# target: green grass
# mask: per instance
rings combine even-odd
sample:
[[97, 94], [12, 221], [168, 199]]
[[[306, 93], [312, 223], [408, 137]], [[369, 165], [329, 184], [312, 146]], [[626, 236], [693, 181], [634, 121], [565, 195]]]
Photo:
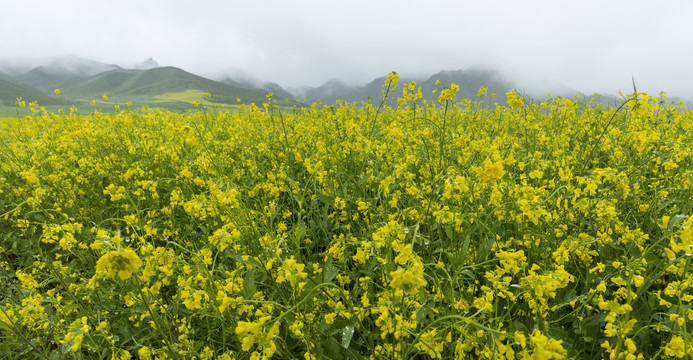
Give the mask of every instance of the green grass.
[[2, 79], [0, 79], [0, 107], [14, 106], [17, 98], [21, 98], [27, 102], [37, 101], [42, 104], [49, 105], [56, 105], [63, 102], [61, 99], [45, 95], [39, 92], [23, 87]]

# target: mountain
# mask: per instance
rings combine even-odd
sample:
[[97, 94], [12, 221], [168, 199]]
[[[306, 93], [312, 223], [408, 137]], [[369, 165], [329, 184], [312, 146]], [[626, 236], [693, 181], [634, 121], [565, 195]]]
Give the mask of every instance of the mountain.
[[115, 69], [121, 69], [116, 65], [110, 65], [73, 56], [69, 56], [52, 61], [36, 67], [25, 73], [14, 76], [11, 80], [16, 83], [23, 86], [39, 90], [47, 94], [51, 93], [56, 89], [64, 90], [80, 83], [84, 81], [90, 77], [103, 72]]
[[16, 97], [38, 99], [42, 104], [57, 103], [55, 99], [50, 97], [56, 89], [60, 89], [63, 96], [72, 101], [82, 101], [101, 100], [102, 95], [107, 95], [114, 101], [132, 101], [137, 104], [145, 104], [183, 109], [195, 102], [206, 101], [216, 103], [233, 104], [254, 102], [260, 104], [266, 101], [267, 92], [274, 92], [274, 99], [290, 99], [294, 97], [276, 84], [268, 83], [264, 86], [235, 83], [222, 83], [199, 76], [174, 67], [162, 67], [152, 58], [136, 64], [129, 69], [72, 56], [54, 60], [28, 69], [21, 69], [8, 62], [0, 62], [0, 79], [4, 80], [2, 89], [4, 94], [2, 101], [6, 104], [13, 104]]
[[282, 87], [278, 84], [273, 82], [267, 82], [262, 85], [260, 89], [265, 90], [273, 94], [273, 98], [278, 99], [297, 100], [294, 94], [291, 93]]
[[57, 99], [46, 95], [40, 92], [23, 87], [6, 80], [0, 79], [0, 104], [11, 107], [16, 105], [16, 99], [21, 98], [28, 103], [33, 101], [37, 101], [42, 105], [56, 105], [65, 103], [61, 99]]
[[211, 101], [219, 103], [236, 104], [238, 98], [243, 102], [263, 103], [266, 99], [267, 91], [258, 89], [250, 89], [226, 84], [205, 78], [174, 67], [159, 67], [154, 69], [144, 70], [132, 70], [118, 69], [99, 74], [71, 87], [67, 88], [65, 92], [70, 98], [88, 100], [100, 98], [103, 94], [108, 94], [120, 99], [145, 98], [152, 98], [166, 94], [181, 93], [192, 90], [197, 90], [203, 93], [211, 94]]
[[[448, 87], [453, 83], [457, 84], [460, 88], [456, 98], [470, 98], [475, 99], [480, 87], [487, 86], [489, 94], [494, 93], [501, 95], [512, 90], [514, 86], [511, 82], [504, 80], [496, 71], [480, 69], [443, 71], [424, 79], [401, 76], [396, 89], [391, 89], [388, 98], [390, 104], [396, 104], [395, 100], [402, 95], [402, 86], [415, 81], [417, 85], [421, 87], [422, 97], [428, 101], [435, 101], [440, 93], [432, 94], [433, 90]], [[374, 102], [378, 102], [382, 97], [383, 85], [387, 78], [382, 76], [364, 85], [348, 85], [336, 80], [331, 80], [318, 87], [307, 87], [289, 90], [299, 99], [304, 99], [308, 102], [314, 102], [318, 100], [326, 104], [333, 103], [337, 100], [348, 101], [365, 101], [369, 99]], [[436, 85], [436, 81], [440, 81], [440, 85]]]
[[86, 77], [92, 76], [103, 72], [121, 68], [117, 65], [107, 64], [74, 56], [69, 56], [60, 58], [47, 63], [36, 68], [50, 74], [71, 74]]
[[331, 104], [338, 100], [351, 101], [365, 100], [366, 96], [363, 86], [356, 86], [348, 85], [336, 79], [332, 79], [318, 87], [305, 87], [295, 91], [297, 98], [303, 100], [304, 98], [307, 102], [312, 103], [319, 100], [325, 104]]
[[25, 87], [37, 89], [45, 94], [51, 93], [56, 89], [65, 89], [80, 83], [88, 78], [87, 76], [69, 73], [60, 73], [52, 71], [42, 67], [37, 67], [23, 74], [13, 77], [11, 80]]
[[112, 94], [118, 92], [118, 89], [124, 85], [129, 80], [141, 73], [141, 70], [116, 69], [95, 75], [65, 89], [65, 95], [71, 98], [87, 100], [98, 98], [106, 94]]
[[161, 67], [153, 58], [148, 58], [148, 59], [142, 62], [136, 64], [131, 67], [133, 69], [143, 70], [147, 70], [156, 68]]
[[271, 82], [260, 83], [256, 81], [250, 80], [235, 80], [229, 77], [220, 80], [220, 82], [234, 87], [249, 89], [262, 90], [273, 94], [273, 99], [285, 99], [293, 101], [297, 99], [295, 94], [286, 90], [277, 83]]
[[26, 72], [30, 70], [32, 66], [15, 61], [0, 60], [0, 78], [13, 77]]
[[[511, 82], [503, 79], [500, 74], [494, 71], [485, 69], [473, 68], [468, 70], [445, 70], [435, 74], [421, 83], [424, 98], [432, 101], [437, 99], [439, 92], [432, 94], [432, 90], [447, 87], [454, 83], [460, 87], [456, 97], [461, 98], [477, 99], [478, 90], [483, 86], [487, 86], [487, 94], [503, 95], [517, 87]], [[440, 81], [440, 85], [435, 85], [436, 81]]]
[[[20, 96], [27, 100], [39, 100], [41, 104], [61, 104], [65, 101], [52, 95], [58, 88], [69, 101], [101, 101], [102, 95], [109, 95], [109, 101], [123, 102], [180, 109], [188, 109], [194, 101], [230, 104], [237, 104], [239, 99], [245, 103], [253, 102], [259, 104], [266, 102], [266, 95], [271, 92], [275, 100], [298, 100], [305, 104], [320, 101], [324, 104], [333, 104], [338, 100], [353, 102], [369, 101], [378, 105], [382, 98], [383, 87], [386, 77], [379, 77], [366, 84], [348, 84], [338, 80], [329, 80], [319, 87], [285, 88], [271, 82], [264, 83], [241, 75], [241, 80], [229, 78], [217, 81], [202, 77], [174, 67], [162, 67], [154, 59], [150, 58], [126, 68], [72, 56], [58, 59], [29, 68], [30, 63], [11, 62], [0, 59], [1, 101], [8, 106], [14, 104], [15, 98]], [[525, 94], [524, 90], [494, 70], [479, 68], [462, 70], [445, 70], [428, 77], [409, 77], [401, 75], [398, 88], [390, 90], [387, 101], [391, 105], [396, 105], [396, 99], [402, 96], [402, 87], [414, 80], [420, 88], [424, 99], [430, 102], [436, 100], [441, 90], [455, 82], [460, 88], [456, 99], [476, 99], [479, 88], [484, 85], [488, 88], [487, 93], [499, 95], [494, 101], [504, 103], [504, 93], [517, 89], [527, 96], [536, 96], [535, 100], [541, 101], [547, 98], [544, 94], [530, 93]], [[571, 97], [579, 92], [561, 86], [553, 86], [551, 92], [553, 96]], [[597, 101], [614, 103], [614, 97], [600, 96]]]

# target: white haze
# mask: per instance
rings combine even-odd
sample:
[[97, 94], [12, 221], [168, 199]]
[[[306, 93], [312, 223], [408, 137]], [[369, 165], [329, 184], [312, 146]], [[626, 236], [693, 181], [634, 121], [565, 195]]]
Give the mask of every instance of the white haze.
[[693, 20], [693, 2], [689, 1], [486, 1], [405, 1], [401, 0], [311, 1], [231, 1], [125, 0], [121, 1], [77, 0], [29, 0], [2, 2], [3, 20], [0, 24], [0, 62], [29, 66], [56, 57], [73, 55], [110, 64], [135, 64], [151, 57], [161, 64], [175, 66], [208, 77], [243, 76], [291, 87], [307, 85], [316, 86], [334, 78], [350, 83], [364, 83], [393, 70], [409, 76], [430, 75], [438, 71], [482, 67], [496, 69], [528, 89], [548, 89], [565, 86], [587, 93], [600, 92], [613, 95], [619, 90], [632, 91], [632, 77], [640, 90], [693, 98]]

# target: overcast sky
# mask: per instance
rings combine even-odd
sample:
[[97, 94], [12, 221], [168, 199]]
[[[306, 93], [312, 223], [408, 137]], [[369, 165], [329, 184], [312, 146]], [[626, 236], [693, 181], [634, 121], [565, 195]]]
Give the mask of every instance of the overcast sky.
[[394, 69], [404, 75], [430, 75], [444, 69], [450, 70], [481, 66], [496, 69], [527, 86], [561, 84], [588, 93], [596, 91], [613, 94], [619, 90], [632, 91], [631, 75], [640, 89], [655, 93], [660, 91], [691, 98], [693, 91], [693, 1], [591, 1], [507, 1], [307, 0], [303, 1], [125, 0], [0, 0], [0, 59], [25, 61], [70, 55], [121, 65], [135, 64], [152, 56], [159, 64], [175, 66], [205, 76], [237, 75], [241, 73], [262, 81], [273, 81], [288, 87], [307, 85], [317, 86], [332, 78], [363, 84]]

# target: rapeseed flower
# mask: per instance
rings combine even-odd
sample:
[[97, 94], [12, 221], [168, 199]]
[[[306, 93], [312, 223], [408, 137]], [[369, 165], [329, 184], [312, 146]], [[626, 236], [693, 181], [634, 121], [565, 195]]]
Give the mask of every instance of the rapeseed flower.
[[523, 101], [521, 97], [517, 96], [517, 94], [513, 91], [510, 92], [506, 93], [507, 100], [508, 106], [509, 104], [512, 109], [517, 109], [522, 107], [523, 105]]
[[477, 168], [477, 174], [479, 179], [487, 183], [493, 183], [502, 178], [505, 173], [502, 162], [500, 161], [493, 162], [487, 158], [484, 162], [483, 168]]
[[416, 262], [405, 269], [400, 269], [390, 272], [390, 287], [394, 289], [401, 294], [403, 293], [408, 294], [413, 293], [423, 286], [427, 284], [424, 278], [424, 270], [422, 265], [420, 262]]
[[[262, 352], [263, 359], [270, 359], [277, 350], [273, 337], [279, 333], [280, 322], [274, 322], [270, 328], [265, 333], [265, 326], [269, 321], [272, 318], [268, 316], [263, 316], [256, 322], [239, 321], [235, 329], [236, 335], [240, 338], [241, 344], [241, 349], [244, 351], [250, 351], [254, 344], [258, 344]], [[260, 353], [255, 352], [251, 358], [260, 358]]]
[[305, 267], [305, 264], [299, 263], [294, 259], [294, 255], [290, 257], [292, 258], [284, 260], [283, 264], [280, 266], [276, 280], [279, 284], [283, 282], [288, 281], [292, 288], [300, 290], [306, 282], [301, 281], [307, 277], [307, 273], [303, 271]]
[[[666, 355], [678, 358], [682, 358], [687, 355], [686, 350], [686, 344], [681, 336], [674, 335], [671, 339], [666, 345], [665, 350]], [[693, 347], [689, 343], [688, 348], [688, 355], [693, 357]]]
[[141, 264], [141, 260], [134, 250], [128, 248], [116, 251], [111, 251], [102, 256], [97, 262], [96, 267], [96, 276], [103, 278], [115, 278], [116, 276], [124, 280], [130, 278], [138, 269]]
[[442, 104], [443, 103], [448, 100], [451, 100], [455, 98], [456, 94], [459, 90], [459, 86], [453, 83], [450, 87], [445, 89], [441, 91], [437, 99], [438, 102]]

